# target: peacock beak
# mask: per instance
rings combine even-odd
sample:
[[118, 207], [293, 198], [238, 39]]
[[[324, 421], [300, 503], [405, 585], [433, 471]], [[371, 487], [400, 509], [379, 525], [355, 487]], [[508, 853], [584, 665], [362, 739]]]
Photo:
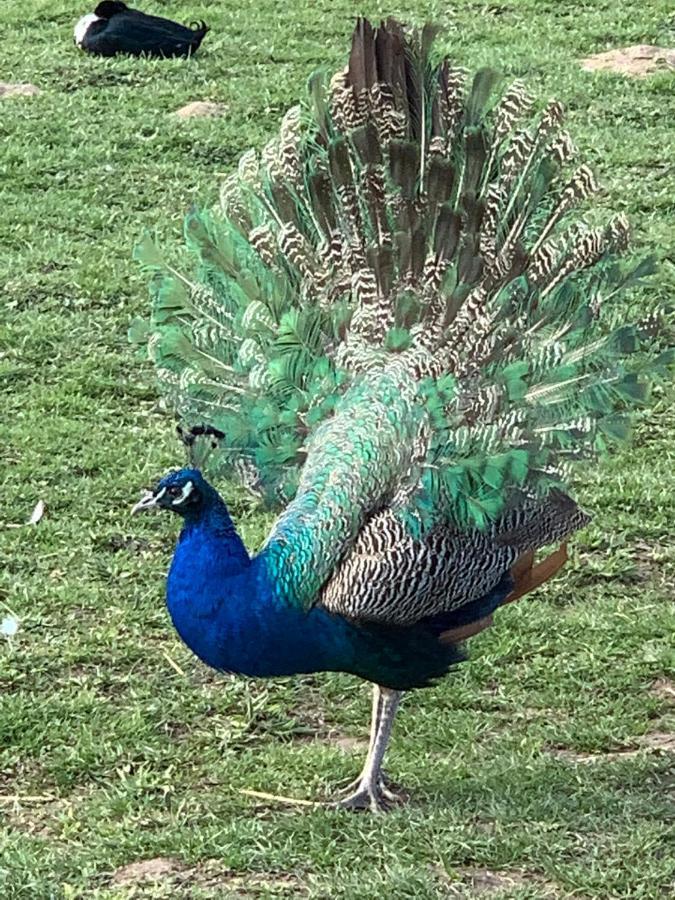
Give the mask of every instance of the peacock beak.
[[148, 491], [141, 499], [141, 500], [134, 505], [131, 510], [132, 515], [136, 514], [142, 511], [156, 507], [163, 492], [157, 495], [152, 491]]

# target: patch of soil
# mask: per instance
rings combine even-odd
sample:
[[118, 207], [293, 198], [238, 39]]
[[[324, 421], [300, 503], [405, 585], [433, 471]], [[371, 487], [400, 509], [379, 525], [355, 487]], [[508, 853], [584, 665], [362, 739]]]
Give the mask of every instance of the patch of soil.
[[164, 880], [184, 871], [185, 866], [177, 860], [167, 857], [158, 857], [128, 864], [117, 869], [112, 875], [111, 883], [119, 886], [139, 884], [139, 882]]
[[338, 749], [347, 754], [356, 753], [363, 754], [367, 753], [369, 742], [367, 738], [350, 735], [334, 728], [327, 722], [318, 706], [314, 711], [306, 708], [295, 707], [289, 712], [289, 716], [294, 716], [298, 725], [292, 736], [293, 741], [300, 743], [321, 743]]
[[654, 696], [664, 701], [668, 706], [675, 705], [675, 681], [667, 678], [660, 678], [650, 687], [650, 693]]
[[675, 753], [675, 734], [668, 732], [652, 732], [634, 740], [637, 746], [622, 748], [612, 751], [594, 753], [584, 752], [577, 752], [564, 748], [554, 748], [550, 750], [551, 754], [559, 758], [575, 763], [591, 763], [632, 758], [644, 752], [659, 753]]
[[[250, 874], [242, 876], [232, 876], [227, 879], [227, 893], [223, 895], [232, 900], [254, 898], [287, 897], [297, 897], [306, 896], [307, 888], [299, 877], [291, 874]], [[223, 886], [223, 881], [206, 883], [209, 886]]]
[[180, 108], [172, 114], [176, 117], [182, 119], [204, 117], [212, 117], [224, 115], [228, 108], [224, 104], [207, 101], [194, 101]]
[[326, 742], [332, 744], [345, 753], [356, 753], [363, 754], [367, 753], [369, 745], [368, 740], [341, 734], [329, 734], [326, 739]]
[[186, 722], [169, 720], [161, 724], [162, 731], [171, 741], [178, 741], [190, 734], [190, 728]]
[[675, 68], [675, 48], [665, 48], [652, 45], [644, 45], [640, 44], [612, 50], [593, 55], [580, 61], [582, 68], [588, 71], [606, 70], [634, 77], [645, 77], [657, 71]]
[[667, 732], [654, 732], [644, 736], [640, 741], [642, 747], [652, 752], [667, 753], [675, 753], [675, 733]]
[[560, 896], [556, 886], [538, 874], [519, 871], [497, 871], [481, 867], [461, 867], [453, 871], [459, 878], [454, 878], [440, 866], [438, 870], [448, 892], [447, 897], [464, 898], [491, 896], [509, 896], [514, 889], [536, 887], [539, 897], [553, 900]]
[[331, 732], [330, 727], [325, 718], [321, 699], [317, 697], [316, 701], [305, 697], [301, 703], [293, 704], [286, 712], [289, 719], [294, 719], [297, 724], [297, 728], [293, 736], [294, 741], [309, 742], [316, 740], [329, 740]]
[[60, 796], [56, 788], [48, 784], [43, 776], [40, 781], [33, 779], [34, 788], [27, 785], [14, 786], [13, 790], [3, 793], [4, 801], [8, 799], [7, 794], [16, 795], [16, 802], [4, 802], [0, 804], [0, 816], [9, 828], [29, 835], [33, 838], [48, 840], [52, 846], [60, 842], [60, 829], [58, 821], [65, 814], [72, 815], [79, 805], [89, 799], [92, 790], [84, 787], [77, 788], [64, 796]]
[[637, 539], [632, 542], [632, 554], [635, 560], [637, 574], [642, 581], [655, 583], [664, 586], [674, 586], [672, 580], [669, 580], [664, 570], [664, 565], [666, 550], [659, 542], [648, 542]]
[[6, 825], [14, 831], [27, 835], [32, 839], [49, 841], [53, 844], [57, 838], [53, 826], [53, 820], [63, 808], [56, 802], [49, 804], [45, 804], [37, 811], [24, 806], [17, 811], [13, 809], [9, 810], [3, 809], [3, 818]]
[[130, 537], [117, 533], [104, 538], [97, 542], [101, 549], [106, 549], [114, 553], [122, 551], [127, 551], [134, 554], [142, 553], [151, 549], [151, 543], [147, 539]]
[[119, 887], [135, 887], [160, 882], [166, 887], [181, 889], [175, 896], [188, 896], [191, 888], [221, 889], [227, 898], [258, 898], [280, 896], [302, 896], [306, 894], [306, 889], [298, 875], [283, 873], [249, 873], [241, 875], [225, 869], [216, 861], [208, 861], [191, 867], [172, 857], [158, 857], [130, 863], [117, 869], [110, 878], [110, 884]]
[[0, 98], [17, 97], [17, 96], [26, 97], [35, 96], [41, 93], [40, 89], [35, 85], [28, 83], [14, 83], [0, 82]]

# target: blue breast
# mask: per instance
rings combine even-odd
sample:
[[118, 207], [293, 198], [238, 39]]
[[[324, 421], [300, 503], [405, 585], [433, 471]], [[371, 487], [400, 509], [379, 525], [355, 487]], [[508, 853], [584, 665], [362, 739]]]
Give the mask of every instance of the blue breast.
[[[456, 614], [441, 622], [429, 621], [410, 627], [394, 627], [352, 622], [316, 606], [307, 611], [280, 597], [272, 569], [274, 562], [263, 552], [252, 560], [233, 527], [224, 505], [217, 505], [196, 521], [186, 523], [177, 545], [167, 582], [167, 607], [180, 637], [201, 660], [215, 669], [252, 676], [267, 677], [326, 671], [345, 671], [387, 687], [404, 690], [431, 684], [464, 657], [459, 648], [438, 642], [438, 631], [454, 626]], [[500, 585], [471, 609], [459, 612], [459, 620], [465, 614], [476, 619], [497, 607], [508, 593], [509, 584]]]
[[251, 561], [241, 541], [233, 530], [225, 535], [204, 521], [184, 528], [175, 552], [167, 583], [167, 605], [174, 624], [181, 637], [197, 656], [214, 668], [254, 676], [274, 676], [349, 667], [354, 651], [349, 636], [349, 624], [317, 607], [307, 612], [277, 600], [273, 578], [268, 573], [264, 554]]

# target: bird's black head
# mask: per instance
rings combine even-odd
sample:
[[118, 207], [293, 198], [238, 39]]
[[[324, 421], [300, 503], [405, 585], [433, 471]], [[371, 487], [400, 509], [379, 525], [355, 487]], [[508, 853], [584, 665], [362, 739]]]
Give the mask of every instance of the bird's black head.
[[94, 11], [94, 15], [100, 18], [109, 19], [115, 15], [127, 11], [128, 8], [126, 4], [120, 0], [103, 0], [103, 2], [99, 3]]
[[210, 499], [214, 491], [203, 478], [199, 470], [194, 468], [186, 468], [171, 472], [164, 476], [152, 490], [147, 492], [145, 496], [132, 508], [132, 514], [142, 511], [156, 508], [167, 509], [189, 518], [198, 516]]

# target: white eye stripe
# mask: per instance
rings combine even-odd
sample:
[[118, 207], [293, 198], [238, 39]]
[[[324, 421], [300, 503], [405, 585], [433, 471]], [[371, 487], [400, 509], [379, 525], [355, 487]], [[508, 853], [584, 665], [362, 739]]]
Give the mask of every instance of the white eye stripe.
[[194, 485], [192, 481], [187, 481], [182, 489], [181, 495], [172, 500], [172, 505], [178, 505], [185, 501], [190, 495], [194, 489]]

